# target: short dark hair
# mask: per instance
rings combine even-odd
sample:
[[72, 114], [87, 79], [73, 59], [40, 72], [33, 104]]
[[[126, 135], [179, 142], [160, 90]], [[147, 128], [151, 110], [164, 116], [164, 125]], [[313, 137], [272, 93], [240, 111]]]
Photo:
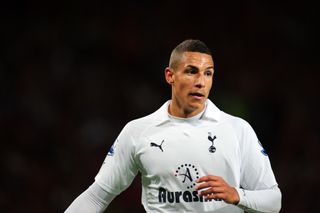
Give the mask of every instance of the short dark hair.
[[178, 56], [185, 52], [197, 52], [207, 54], [212, 56], [212, 54], [210, 50], [205, 43], [199, 40], [195, 39], [187, 39], [176, 46], [173, 50], [171, 54], [169, 65], [169, 67], [174, 68], [177, 66], [178, 60]]

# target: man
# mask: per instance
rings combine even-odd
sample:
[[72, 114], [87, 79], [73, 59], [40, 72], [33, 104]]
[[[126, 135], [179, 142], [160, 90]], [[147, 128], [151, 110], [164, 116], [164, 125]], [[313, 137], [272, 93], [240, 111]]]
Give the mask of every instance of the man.
[[281, 207], [281, 194], [274, 176], [268, 157], [250, 125], [244, 120], [227, 114], [219, 110], [208, 98], [212, 84], [214, 71], [214, 65], [211, 53], [205, 44], [198, 40], [186, 40], [177, 46], [172, 52], [169, 65], [165, 70], [165, 78], [172, 88], [172, 99], [164, 104], [160, 109], [148, 116], [129, 122], [124, 128], [111, 148], [93, 184], [70, 205], [66, 212], [103, 212], [115, 196], [128, 187], [138, 172], [142, 175], [142, 204], [147, 212], [228, 212], [279, 212]]

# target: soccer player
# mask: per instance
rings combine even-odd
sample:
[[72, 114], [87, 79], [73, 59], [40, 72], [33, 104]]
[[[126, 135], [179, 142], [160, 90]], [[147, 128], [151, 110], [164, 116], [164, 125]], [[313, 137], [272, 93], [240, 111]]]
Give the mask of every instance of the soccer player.
[[169, 64], [165, 71], [165, 79], [172, 88], [172, 98], [159, 109], [153, 113], [145, 117], [131, 121], [125, 126], [109, 151], [100, 170], [95, 178], [95, 182], [76, 199], [75, 199], [65, 212], [103, 212], [112, 200], [116, 196], [128, 187], [139, 171], [142, 179], [142, 204], [147, 212], [193, 212], [197, 213], [208, 212], [279, 212], [281, 207], [281, 193], [279, 189], [268, 157], [251, 126], [247, 122], [240, 118], [232, 116], [218, 109], [208, 98], [209, 93], [212, 86], [214, 71], [214, 64], [212, 55], [209, 49], [202, 41], [189, 39], [182, 42], [172, 51]]

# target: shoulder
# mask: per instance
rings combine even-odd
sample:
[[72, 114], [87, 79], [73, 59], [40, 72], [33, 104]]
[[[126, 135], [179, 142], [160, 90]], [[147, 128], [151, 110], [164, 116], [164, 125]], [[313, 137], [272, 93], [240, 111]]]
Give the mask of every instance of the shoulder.
[[205, 117], [218, 122], [220, 123], [229, 124], [235, 127], [240, 127], [248, 125], [248, 122], [241, 118], [227, 113], [219, 109], [212, 101], [208, 99], [207, 104], [206, 112], [205, 113]]
[[229, 114], [225, 112], [221, 111], [221, 122], [226, 122], [230, 124], [232, 126], [237, 129], [242, 128], [246, 128], [250, 126], [250, 124], [244, 119], [240, 117]]
[[146, 126], [153, 125], [155, 122], [156, 117], [157, 119], [157, 111], [148, 115], [138, 118], [132, 120], [126, 124], [126, 127], [129, 128], [133, 128], [137, 130], [137, 129], [141, 128], [145, 128]]
[[249, 122], [244, 119], [240, 117], [229, 114], [225, 112], [221, 111], [221, 117], [220, 115], [221, 122], [226, 123], [231, 127], [236, 134], [239, 139], [242, 139], [248, 136], [253, 136], [255, 137], [256, 135], [252, 127], [249, 123]]
[[247, 149], [248, 150], [252, 150], [256, 146], [258, 150], [261, 147], [257, 147], [258, 142], [257, 144], [258, 139], [256, 134], [254, 130], [250, 124], [244, 119], [240, 117], [234, 116], [227, 113], [221, 111], [221, 122], [225, 122], [232, 128], [232, 132], [234, 132], [236, 137], [239, 144], [240, 149], [242, 154], [248, 153]]
[[145, 116], [132, 120], [125, 125], [124, 129], [133, 133], [134, 133], [134, 135], [140, 134], [144, 131], [150, 127], [153, 127], [164, 121], [168, 116], [167, 114], [167, 110], [168, 102], [165, 102], [160, 108], [154, 112]]

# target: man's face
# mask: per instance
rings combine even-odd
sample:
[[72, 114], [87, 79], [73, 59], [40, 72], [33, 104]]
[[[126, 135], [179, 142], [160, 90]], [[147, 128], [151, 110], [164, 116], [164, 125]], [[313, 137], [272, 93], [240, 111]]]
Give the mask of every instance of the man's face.
[[204, 107], [205, 102], [209, 95], [210, 90], [212, 86], [212, 82], [214, 70], [214, 66], [212, 57], [210, 55], [197, 52], [184, 52], [181, 56], [178, 64], [174, 69], [170, 68], [166, 68], [166, 79], [168, 83], [172, 85], [172, 99], [173, 105], [181, 110], [186, 114], [192, 116], [202, 111]]

